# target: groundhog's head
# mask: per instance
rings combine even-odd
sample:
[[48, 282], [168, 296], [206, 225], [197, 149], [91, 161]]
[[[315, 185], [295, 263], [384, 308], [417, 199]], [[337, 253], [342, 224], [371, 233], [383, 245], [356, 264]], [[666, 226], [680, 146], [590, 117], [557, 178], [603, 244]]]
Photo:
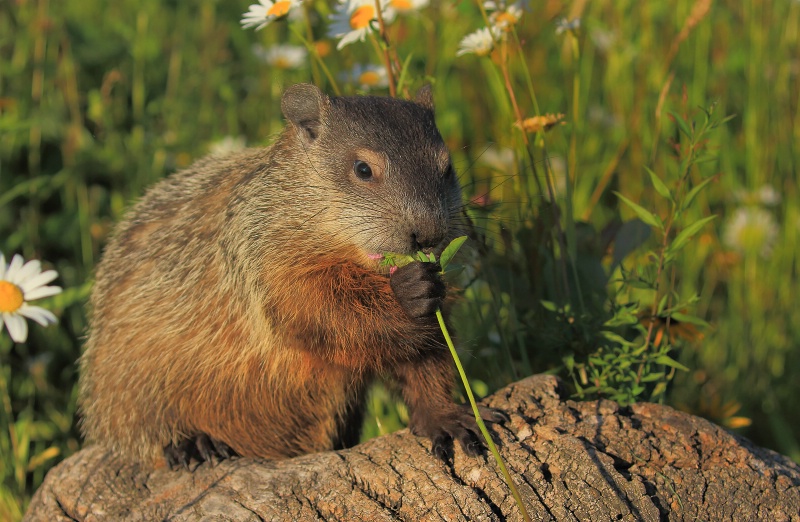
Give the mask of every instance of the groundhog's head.
[[304, 153], [301, 168], [310, 169], [306, 176], [308, 183], [324, 188], [328, 197], [319, 213], [320, 219], [338, 226], [334, 229], [322, 227], [333, 234], [332, 242], [357, 247], [366, 255], [385, 252], [412, 253], [439, 249], [457, 235], [456, 226], [461, 206], [460, 186], [449, 153], [435, 124], [431, 88], [421, 88], [414, 102], [382, 97], [328, 97], [312, 84], [299, 84], [289, 88], [282, 98], [282, 110], [290, 125], [289, 133]]

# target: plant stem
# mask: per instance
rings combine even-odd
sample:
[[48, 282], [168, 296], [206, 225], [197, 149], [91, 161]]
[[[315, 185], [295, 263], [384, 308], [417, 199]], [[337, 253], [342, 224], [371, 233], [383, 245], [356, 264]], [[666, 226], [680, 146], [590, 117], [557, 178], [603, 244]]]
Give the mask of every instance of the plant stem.
[[386, 33], [386, 29], [381, 10], [380, 0], [375, 0], [376, 15], [377, 17], [379, 28], [379, 32], [381, 43], [380, 47], [382, 51], [382, 56], [387, 73], [390, 92], [390, 96], [394, 99], [397, 95], [397, 87], [389, 51], [390, 47], [391, 47]]
[[441, 310], [437, 309], [436, 314], [439, 324], [466, 390], [468, 398], [477, 422], [479, 428], [486, 441], [488, 446], [494, 457], [519, 507], [524, 520], [527, 522], [531, 520], [523, 503], [520, 495], [481, 417], [473, 394], [466, 375], [444, 321]]

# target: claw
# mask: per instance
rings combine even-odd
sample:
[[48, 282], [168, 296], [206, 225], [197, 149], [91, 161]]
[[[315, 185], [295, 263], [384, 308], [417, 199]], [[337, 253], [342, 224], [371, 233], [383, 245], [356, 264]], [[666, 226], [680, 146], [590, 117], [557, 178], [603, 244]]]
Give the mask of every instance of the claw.
[[192, 461], [196, 461], [198, 465], [207, 462], [212, 466], [217, 462], [237, 456], [236, 452], [229, 446], [225, 443], [217, 440], [203, 433], [196, 435], [196, 436], [184, 439], [177, 443], [172, 443], [164, 447], [164, 455], [170, 469], [175, 470], [183, 469], [190, 472]]
[[499, 424], [510, 422], [510, 417], [504, 411], [497, 409], [489, 407], [483, 406], [477, 406], [481, 417], [484, 421]]
[[450, 462], [453, 457], [453, 449], [452, 438], [446, 434], [441, 434], [432, 440], [432, 452], [437, 458], [445, 462]]

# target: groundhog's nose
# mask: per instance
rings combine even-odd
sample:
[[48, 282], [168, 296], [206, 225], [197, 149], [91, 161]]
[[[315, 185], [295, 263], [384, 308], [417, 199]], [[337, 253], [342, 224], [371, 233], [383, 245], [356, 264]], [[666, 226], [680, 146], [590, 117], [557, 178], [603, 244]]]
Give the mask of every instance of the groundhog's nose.
[[443, 231], [433, 230], [417, 230], [412, 232], [410, 237], [411, 241], [411, 248], [412, 252], [422, 251], [429, 252], [435, 247], [441, 243], [444, 237]]

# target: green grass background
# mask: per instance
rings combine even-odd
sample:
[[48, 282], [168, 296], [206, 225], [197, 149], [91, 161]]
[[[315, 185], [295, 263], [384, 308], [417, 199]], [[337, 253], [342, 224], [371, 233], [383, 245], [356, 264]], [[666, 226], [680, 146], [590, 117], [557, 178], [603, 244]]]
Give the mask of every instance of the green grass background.
[[[601, 0], [568, 2], [532, 0], [518, 30], [524, 53], [513, 53], [512, 81], [519, 93], [526, 93], [525, 61], [541, 111], [565, 113], [567, 123], [548, 132], [547, 147], [561, 206], [585, 225], [590, 243], [610, 221], [633, 217], [611, 192], [615, 190], [657, 212], [666, 210], [647, 178], [645, 166], [664, 174], [672, 168], [672, 145], [679, 133], [668, 111], [687, 115], [716, 101], [718, 113], [737, 116], [712, 134], [706, 146], [716, 157], [701, 168], [716, 179], [691, 208], [692, 220], [718, 214], [677, 262], [675, 289], [681, 295], [699, 294], [695, 312], [713, 326], [673, 356], [691, 370], [678, 373], [667, 394], [667, 403], [732, 427], [758, 442], [800, 461], [800, 381], [799, 247], [800, 209], [800, 2], [741, 0], [647, 2]], [[282, 127], [278, 100], [285, 85], [314, 79], [315, 67], [287, 70], [270, 69], [252, 51], [252, 46], [296, 41], [286, 24], [275, 24], [258, 33], [238, 27], [248, 2], [149, 0], [12, 0], [0, 4], [0, 252], [40, 259], [58, 270], [65, 293], [44, 302], [61, 318], [58, 326], [44, 329], [32, 324], [28, 343], [14, 346], [4, 330], [0, 336], [0, 519], [17, 519], [49, 468], [81, 447], [75, 419], [76, 364], [86, 327], [85, 305], [94, 268], [111, 227], [148, 185], [207, 153], [212, 145], [227, 136], [243, 137], [249, 145], [266, 145]], [[468, 291], [457, 319], [468, 373], [484, 393], [531, 372], [558, 370], [565, 349], [557, 340], [530, 345], [534, 321], [521, 314], [508, 285], [521, 276], [503, 254], [529, 249], [523, 229], [544, 196], [527, 191], [530, 175], [515, 162], [499, 169], [485, 161], [494, 150], [519, 146], [502, 80], [488, 58], [454, 56], [461, 37], [483, 25], [477, 6], [464, 1], [425, 9], [418, 16], [397, 21], [389, 32], [418, 87], [426, 80], [434, 84], [438, 121], [464, 182], [466, 200], [491, 189], [492, 207], [484, 216], [494, 254], [477, 263], [478, 290]], [[722, 240], [727, 226], [741, 208], [760, 208], [774, 220], [775, 235], [770, 252], [762, 252], [759, 228], [753, 225], [739, 248]], [[404, 410], [381, 388], [371, 395], [368, 436], [400, 427]], [[365, 42], [323, 58], [335, 76], [357, 63], [378, 62], [371, 44]], [[581, 17], [576, 56], [569, 35], [556, 34], [557, 19]], [[315, 36], [323, 41], [327, 3], [316, 1]], [[755, 193], [766, 184], [781, 196], [778, 204], [763, 204]], [[565, 165], [570, 165], [570, 200], [563, 190]], [[533, 116], [532, 101], [520, 95], [523, 112]], [[343, 83], [342, 89], [351, 95], [356, 89]]]

